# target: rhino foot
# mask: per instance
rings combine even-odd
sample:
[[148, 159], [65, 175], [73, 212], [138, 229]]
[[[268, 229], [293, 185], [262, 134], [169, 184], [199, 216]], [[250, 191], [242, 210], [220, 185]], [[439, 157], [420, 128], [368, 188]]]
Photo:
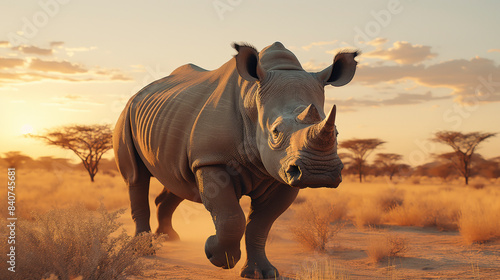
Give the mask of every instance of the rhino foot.
[[239, 242], [234, 246], [221, 246], [217, 240], [217, 236], [213, 235], [207, 239], [205, 246], [205, 252], [207, 257], [213, 265], [227, 269], [233, 268], [239, 260], [241, 256], [241, 252], [239, 248]]
[[158, 229], [155, 233], [156, 236], [163, 236], [162, 240], [171, 242], [172, 241], [179, 241], [180, 239], [180, 238], [176, 231], [172, 230], [162, 230]]
[[279, 276], [278, 270], [272, 265], [267, 261], [266, 260], [266, 264], [260, 265], [254, 262], [252, 263], [248, 263], [243, 267], [240, 275], [245, 278], [256, 279], [277, 279]]

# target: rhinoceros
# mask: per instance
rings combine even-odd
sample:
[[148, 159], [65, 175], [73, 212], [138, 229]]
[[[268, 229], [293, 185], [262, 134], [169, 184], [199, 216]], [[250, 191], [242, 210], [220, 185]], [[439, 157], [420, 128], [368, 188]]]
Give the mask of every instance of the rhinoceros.
[[[136, 228], [136, 234], [150, 231], [150, 211], [148, 202], [150, 178], [155, 177], [165, 187], [155, 200], [159, 225], [156, 233], [165, 233], [172, 241], [180, 238], [172, 226], [172, 215], [178, 205], [185, 199], [203, 204], [211, 214], [217, 232], [205, 241], [205, 255], [215, 267], [232, 268], [241, 257], [240, 240], [245, 233], [247, 258], [240, 275], [249, 278], [275, 278], [279, 272], [269, 261], [265, 252], [266, 239], [273, 223], [293, 202], [301, 188], [318, 187], [336, 188], [342, 180], [341, 173], [343, 165], [337, 153], [336, 107], [326, 116], [324, 112], [324, 85], [342, 86], [350, 82], [355, 73], [357, 52], [341, 52], [336, 55], [332, 65], [317, 73], [309, 73], [304, 70], [295, 55], [278, 41], [260, 52], [248, 44], [232, 44], [238, 53], [218, 69], [209, 71], [192, 64], [179, 67], [168, 76], [146, 86], [130, 99], [117, 122], [113, 142], [118, 168], [128, 187], [131, 204], [131, 212]], [[247, 220], [238, 202], [243, 195], [251, 197], [251, 209]]]

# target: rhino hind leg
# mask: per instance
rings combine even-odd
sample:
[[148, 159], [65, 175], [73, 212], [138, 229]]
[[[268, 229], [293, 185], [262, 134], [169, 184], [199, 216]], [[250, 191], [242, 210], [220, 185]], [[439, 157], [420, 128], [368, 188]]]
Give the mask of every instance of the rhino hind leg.
[[156, 229], [156, 234], [166, 234], [168, 238], [166, 239], [169, 241], [175, 241], [180, 240], [178, 233], [173, 229], [172, 224], [172, 216], [174, 212], [177, 207], [184, 199], [177, 196], [165, 188], [158, 196], [155, 201], [157, 208], [157, 216], [159, 225], [157, 231]]
[[136, 226], [136, 230], [135, 234], [138, 235], [142, 233], [151, 231], [150, 225], [149, 190], [151, 174], [141, 159], [133, 143], [132, 135], [130, 127], [130, 120], [128, 114], [122, 113], [116, 125], [113, 137], [113, 145], [115, 152], [115, 156], [119, 170], [128, 187], [132, 217]]
[[135, 180], [128, 181], [129, 194], [131, 205], [131, 209], [132, 217], [134, 221], [136, 226], [136, 230], [135, 234], [136, 236], [142, 233], [147, 232], [151, 232], [150, 221], [149, 194], [150, 174], [145, 168], [138, 172], [138, 176], [135, 176]]

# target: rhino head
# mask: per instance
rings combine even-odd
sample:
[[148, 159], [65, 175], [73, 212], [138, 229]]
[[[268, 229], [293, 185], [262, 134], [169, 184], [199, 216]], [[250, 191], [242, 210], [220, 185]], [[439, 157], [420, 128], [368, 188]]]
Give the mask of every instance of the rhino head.
[[311, 187], [325, 187], [336, 188], [342, 180], [341, 172], [343, 164], [337, 153], [337, 130], [335, 125], [336, 109], [335, 105], [327, 117], [324, 113], [324, 104], [325, 100], [324, 85], [342, 86], [350, 82], [354, 75], [357, 63], [354, 59], [358, 52], [341, 52], [335, 56], [333, 64], [320, 72], [312, 73], [304, 71], [294, 54], [287, 49], [281, 43], [277, 42], [263, 50], [260, 54], [251, 46], [233, 44], [238, 53], [235, 57], [237, 70], [241, 77], [250, 82], [256, 82], [258, 87], [254, 102], [256, 109], [256, 144], [263, 164], [268, 173], [276, 179], [291, 186], [300, 188]]

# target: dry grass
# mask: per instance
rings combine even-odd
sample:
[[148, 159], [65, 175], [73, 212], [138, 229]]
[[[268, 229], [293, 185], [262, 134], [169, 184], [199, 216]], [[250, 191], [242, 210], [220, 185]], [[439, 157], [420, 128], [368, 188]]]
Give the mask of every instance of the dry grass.
[[333, 214], [336, 212], [336, 208], [333, 204], [321, 203], [312, 203], [308, 202], [294, 208], [296, 212], [294, 219], [294, 224], [290, 226], [290, 229], [297, 241], [304, 246], [313, 250], [321, 251], [325, 251], [327, 243], [332, 240], [335, 236], [342, 228], [344, 224], [342, 221], [338, 220], [340, 216]]
[[363, 202], [354, 207], [351, 211], [353, 215], [352, 221], [360, 229], [366, 226], [376, 226], [381, 224], [383, 215], [383, 212], [374, 200], [366, 199]]
[[376, 204], [385, 212], [387, 212], [394, 208], [403, 204], [404, 200], [405, 191], [402, 189], [392, 188], [387, 189], [387, 190], [379, 192], [374, 198]]
[[350, 206], [352, 218], [351, 219], [358, 228], [363, 228], [367, 226], [377, 226], [383, 224], [384, 220], [385, 214], [394, 208], [403, 204], [404, 198], [404, 190], [393, 188], [385, 188], [374, 194], [368, 194], [361, 198], [351, 201]]
[[342, 268], [338, 266], [330, 260], [318, 260], [314, 261], [305, 263], [307, 264], [302, 265], [299, 271], [296, 275], [296, 280], [328, 280], [330, 279], [335, 280], [339, 280], [350, 279], [349, 274]]
[[55, 172], [49, 172], [41, 170], [35, 170], [31, 171], [22, 169], [17, 172], [16, 181], [16, 185], [23, 187], [16, 188], [18, 209], [17, 214], [23, 218], [30, 218], [30, 212], [42, 213], [53, 209], [64, 208], [77, 204], [81, 204], [87, 209], [97, 209], [102, 202], [108, 210], [115, 210], [129, 206], [128, 192], [123, 179], [119, 176], [115, 176], [100, 174], [96, 177], [96, 181], [92, 183], [85, 171], [71, 170]]
[[435, 227], [441, 230], [456, 230], [458, 227], [459, 205], [455, 197], [451, 197], [447, 196], [446, 191], [433, 191], [429, 192], [422, 192], [417, 194], [413, 193], [406, 197], [404, 201], [401, 205], [396, 206], [389, 211], [386, 216], [386, 222], [393, 224], [405, 226]]
[[17, 263], [16, 278], [21, 279], [41, 279], [45, 278], [60, 279], [74, 279], [80, 277], [84, 279], [124, 279], [129, 275], [141, 275], [145, 265], [139, 258], [143, 255], [147, 255], [154, 252], [151, 235], [134, 238], [127, 235], [124, 231], [118, 232], [121, 226], [117, 221], [118, 216], [124, 211], [109, 212], [102, 207], [95, 211], [90, 211], [80, 206], [66, 209], [51, 210], [42, 215], [34, 214], [32, 221], [20, 221], [16, 237]]
[[369, 245], [367, 249], [367, 254], [370, 260], [375, 263], [379, 262], [388, 258], [395, 257], [399, 257], [404, 255], [409, 249], [408, 243], [406, 239], [395, 235], [387, 235], [371, 239]]
[[[336, 202], [342, 197], [340, 209], [343, 219], [348, 219], [359, 228], [386, 224], [404, 226], [432, 227], [447, 231], [459, 231], [464, 241], [469, 244], [476, 243], [482, 243], [495, 240], [500, 238], [500, 182], [492, 180], [480, 188], [465, 187], [459, 182], [451, 183], [444, 185], [429, 183], [417, 185], [400, 183], [396, 185], [388, 185], [384, 183], [350, 183], [343, 189], [336, 190], [339, 194], [332, 195], [326, 190], [317, 190], [324, 193], [320, 197], [329, 197], [328, 200]], [[421, 177], [421, 181], [429, 181]], [[479, 178], [474, 182], [482, 182]]]
[[462, 207], [459, 220], [459, 231], [465, 242], [469, 244], [487, 242], [495, 239], [500, 238], [500, 206], [498, 203], [494, 205], [475, 204], [473, 205], [466, 205]]

